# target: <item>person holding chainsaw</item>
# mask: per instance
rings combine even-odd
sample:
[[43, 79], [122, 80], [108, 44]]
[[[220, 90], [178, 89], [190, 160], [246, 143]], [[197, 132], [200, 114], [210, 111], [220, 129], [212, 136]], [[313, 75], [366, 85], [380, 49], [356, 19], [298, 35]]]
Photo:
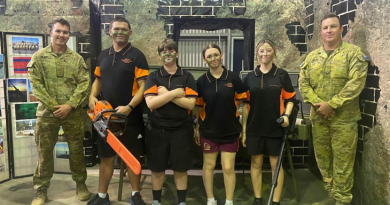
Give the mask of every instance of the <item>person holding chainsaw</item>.
[[[262, 186], [262, 167], [264, 154], [269, 155], [272, 172], [272, 176], [274, 176], [280, 151], [283, 143], [283, 127], [289, 126], [289, 116], [292, 110], [295, 97], [295, 92], [287, 72], [273, 64], [273, 60], [276, 56], [276, 48], [274, 43], [270, 40], [261, 40], [256, 47], [256, 57], [258, 66], [244, 78], [244, 85], [247, 91], [247, 99], [244, 103], [242, 115], [243, 115], [242, 125], [243, 129], [241, 141], [243, 145], [251, 156], [251, 177], [255, 198], [252, 205], [262, 205], [263, 203], [261, 190]], [[281, 166], [276, 187], [272, 202], [273, 205], [279, 205], [284, 181], [284, 176], [283, 169]], [[276, 121], [279, 117], [283, 117], [284, 122], [281, 127]]]
[[177, 65], [178, 51], [177, 43], [170, 39], [165, 39], [158, 47], [158, 51], [159, 57], [163, 64], [161, 68], [150, 74], [146, 82], [144, 94], [147, 105], [151, 111], [149, 115], [149, 122], [146, 130], [148, 167], [152, 172], [152, 183], [153, 201], [152, 205], [161, 205], [161, 200], [162, 188], [165, 178], [165, 170], [170, 167], [174, 172], [174, 179], [177, 191], [178, 205], [185, 205], [187, 188], [187, 172], [192, 166], [192, 154], [193, 136], [194, 132], [193, 127], [193, 121], [191, 111], [195, 105], [197, 95], [197, 89], [196, 82], [192, 74]]
[[[125, 146], [137, 159], [144, 154], [144, 136], [143, 138], [144, 129], [142, 113], [143, 113], [143, 107], [139, 106], [143, 99], [144, 84], [149, 72], [148, 68], [148, 64], [144, 55], [141, 51], [136, 48], [129, 42], [129, 38], [132, 33], [130, 24], [124, 17], [115, 17], [111, 22], [109, 28], [109, 35], [111, 36], [113, 45], [109, 48], [102, 51], [98, 58], [97, 66], [94, 73], [96, 78], [93, 84], [89, 100], [89, 106], [91, 110], [94, 110], [95, 105], [98, 101], [97, 97], [102, 93], [102, 98], [112, 105], [117, 112], [127, 115], [127, 128], [124, 134], [118, 138]], [[99, 170], [99, 183], [98, 192], [86, 205], [102, 205], [109, 204], [109, 197], [107, 192], [114, 168], [114, 160], [116, 153], [102, 137], [97, 137], [98, 149], [98, 153], [101, 160]], [[137, 175], [128, 169], [128, 174], [132, 188], [132, 195], [129, 202], [133, 205], [146, 205], [140, 194], [140, 180], [141, 174]]]
[[89, 76], [89, 70], [81, 56], [67, 47], [66, 43], [69, 39], [70, 35], [70, 23], [63, 18], [52, 21], [50, 35], [52, 40], [50, 45], [36, 52], [27, 66], [33, 93], [38, 98], [39, 102], [36, 114], [37, 118], [37, 123], [35, 129], [35, 139], [39, 156], [35, 172], [33, 178], [33, 183], [36, 194], [31, 204], [34, 205], [43, 205], [47, 199], [47, 193], [54, 170], [53, 150], [58, 138], [58, 133], [61, 125], [66, 134], [69, 151], [69, 161], [72, 178], [76, 183], [76, 191], [79, 200], [84, 201], [90, 199], [91, 195], [87, 188], [85, 183], [87, 176], [83, 147], [84, 133], [84, 120], [85, 112], [82, 107], [83, 103], [88, 96], [90, 79]]

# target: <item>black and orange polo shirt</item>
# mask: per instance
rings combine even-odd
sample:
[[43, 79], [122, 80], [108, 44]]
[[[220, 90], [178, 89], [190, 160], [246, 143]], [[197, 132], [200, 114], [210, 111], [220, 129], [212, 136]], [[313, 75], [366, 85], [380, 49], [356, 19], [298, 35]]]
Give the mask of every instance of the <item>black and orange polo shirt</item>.
[[246, 92], [243, 84], [239, 76], [223, 67], [223, 72], [219, 79], [214, 78], [211, 74], [209, 70], [197, 80], [198, 94], [196, 105], [202, 107], [200, 114], [199, 121], [200, 126], [199, 130], [201, 136], [215, 142], [231, 142], [236, 141], [242, 129], [242, 127], [239, 121], [239, 115], [238, 111], [237, 100], [242, 100], [246, 99]]
[[[144, 55], [142, 52], [128, 43], [121, 51], [117, 52], [111, 47], [102, 51], [98, 57], [97, 66], [94, 73], [96, 77], [100, 78], [102, 85], [102, 93], [103, 99], [107, 101], [115, 108], [118, 106], [124, 106], [130, 103], [133, 97], [139, 89], [137, 81], [146, 79], [149, 73], [148, 64]], [[131, 112], [128, 117], [128, 123], [138, 123], [143, 122], [142, 115], [143, 110], [142, 106], [136, 106]]]
[[[145, 97], [150, 96], [158, 96], [158, 86], [164, 86], [168, 91], [173, 90], [177, 88], [183, 88], [185, 91], [185, 97], [190, 98], [195, 98], [198, 96], [196, 82], [192, 74], [178, 66], [177, 71], [173, 74], [169, 74], [163, 66], [159, 69], [151, 73], [146, 81], [144, 95]], [[179, 106], [172, 102], [168, 102], [163, 106], [151, 111], [149, 115], [150, 122], [152, 126], [161, 129], [173, 130], [178, 129], [184, 128], [193, 125], [191, 110], [188, 110]]]
[[285, 106], [285, 102], [292, 101], [295, 97], [296, 93], [295, 92], [288, 74], [285, 70], [279, 68], [278, 69], [274, 63], [271, 70], [265, 74], [260, 71], [260, 66], [257, 67], [245, 77], [244, 82], [245, 88], [247, 91], [247, 99], [244, 103], [249, 103], [249, 115], [247, 120], [246, 137], [256, 136], [273, 137], [281, 137], [283, 134], [283, 129], [280, 124], [276, 124], [276, 120], [284, 113]]

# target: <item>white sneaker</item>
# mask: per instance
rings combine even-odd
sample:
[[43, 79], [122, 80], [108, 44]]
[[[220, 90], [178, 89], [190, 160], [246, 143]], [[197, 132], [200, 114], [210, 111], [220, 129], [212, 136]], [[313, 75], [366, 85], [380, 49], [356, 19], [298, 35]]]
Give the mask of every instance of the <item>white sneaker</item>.
[[152, 204], [153, 205], [161, 205], [161, 204], [158, 200], [154, 200]]
[[215, 200], [213, 201], [209, 201], [208, 200], [207, 205], [217, 205], [217, 201]]

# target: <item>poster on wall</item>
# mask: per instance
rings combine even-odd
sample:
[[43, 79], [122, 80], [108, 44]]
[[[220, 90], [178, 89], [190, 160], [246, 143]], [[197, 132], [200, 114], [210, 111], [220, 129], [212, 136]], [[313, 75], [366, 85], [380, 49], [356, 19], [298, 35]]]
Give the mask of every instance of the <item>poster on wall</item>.
[[36, 124], [36, 119], [33, 119], [29, 120], [17, 120], [15, 121], [16, 133], [15, 137], [18, 138], [34, 137], [34, 128]]
[[44, 46], [44, 35], [36, 34], [31, 34], [9, 33], [5, 33], [5, 45], [6, 43], [5, 49], [7, 56], [7, 63], [8, 77], [27, 77], [28, 73], [27, 66], [30, 61], [33, 54]]
[[65, 142], [57, 142], [57, 144], [55, 146], [55, 158], [60, 159], [69, 159], [69, 148], [67, 143]]
[[4, 63], [4, 59], [3, 54], [0, 54], [0, 79], [4, 79], [5, 77], [4, 66], [5, 68]]
[[16, 120], [37, 119], [36, 118], [36, 114], [38, 103], [23, 103], [19, 104], [15, 104], [15, 116]]
[[29, 96], [28, 98], [29, 102], [38, 102], [38, 100], [34, 94], [33, 94], [31, 85], [30, 80], [30, 79], [27, 80], [28, 84], [28, 96]]
[[7, 82], [8, 82], [7, 86], [8, 96], [8, 101], [11, 102], [26, 102], [28, 101], [27, 92], [27, 79], [8, 79]]

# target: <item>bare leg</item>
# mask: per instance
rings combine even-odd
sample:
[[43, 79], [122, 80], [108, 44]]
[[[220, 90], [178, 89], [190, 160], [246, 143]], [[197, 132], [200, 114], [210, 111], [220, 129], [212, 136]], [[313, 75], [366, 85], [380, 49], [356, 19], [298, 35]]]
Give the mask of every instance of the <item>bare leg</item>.
[[113, 164], [115, 156], [113, 157], [105, 158], [101, 158], [101, 160], [99, 170], [99, 183], [98, 192], [101, 193], [107, 193], [108, 187], [113, 174], [114, 169]]
[[263, 159], [263, 155], [255, 155], [251, 156], [251, 177], [254, 194], [256, 198], [261, 198], [262, 194], [262, 169]]
[[223, 170], [224, 180], [226, 196], [227, 201], [228, 200], [233, 200], [233, 198], [236, 182], [236, 176], [234, 167], [235, 165], [235, 159], [236, 153], [226, 152], [221, 152], [221, 162]]
[[214, 170], [216, 162], [217, 156], [218, 156], [218, 152], [214, 152], [216, 153], [203, 153], [203, 159], [204, 163], [203, 166], [203, 181], [207, 197], [208, 198], [212, 198], [214, 197], [213, 190], [213, 178]]
[[[284, 171], [282, 165], [280, 168], [279, 175], [277, 183], [277, 188], [276, 186], [273, 198], [273, 201], [276, 202], [280, 202], [280, 200], [283, 188], [284, 180]], [[270, 156], [270, 160], [272, 172], [272, 177], [273, 177], [275, 172], [278, 158], [277, 156]]]

